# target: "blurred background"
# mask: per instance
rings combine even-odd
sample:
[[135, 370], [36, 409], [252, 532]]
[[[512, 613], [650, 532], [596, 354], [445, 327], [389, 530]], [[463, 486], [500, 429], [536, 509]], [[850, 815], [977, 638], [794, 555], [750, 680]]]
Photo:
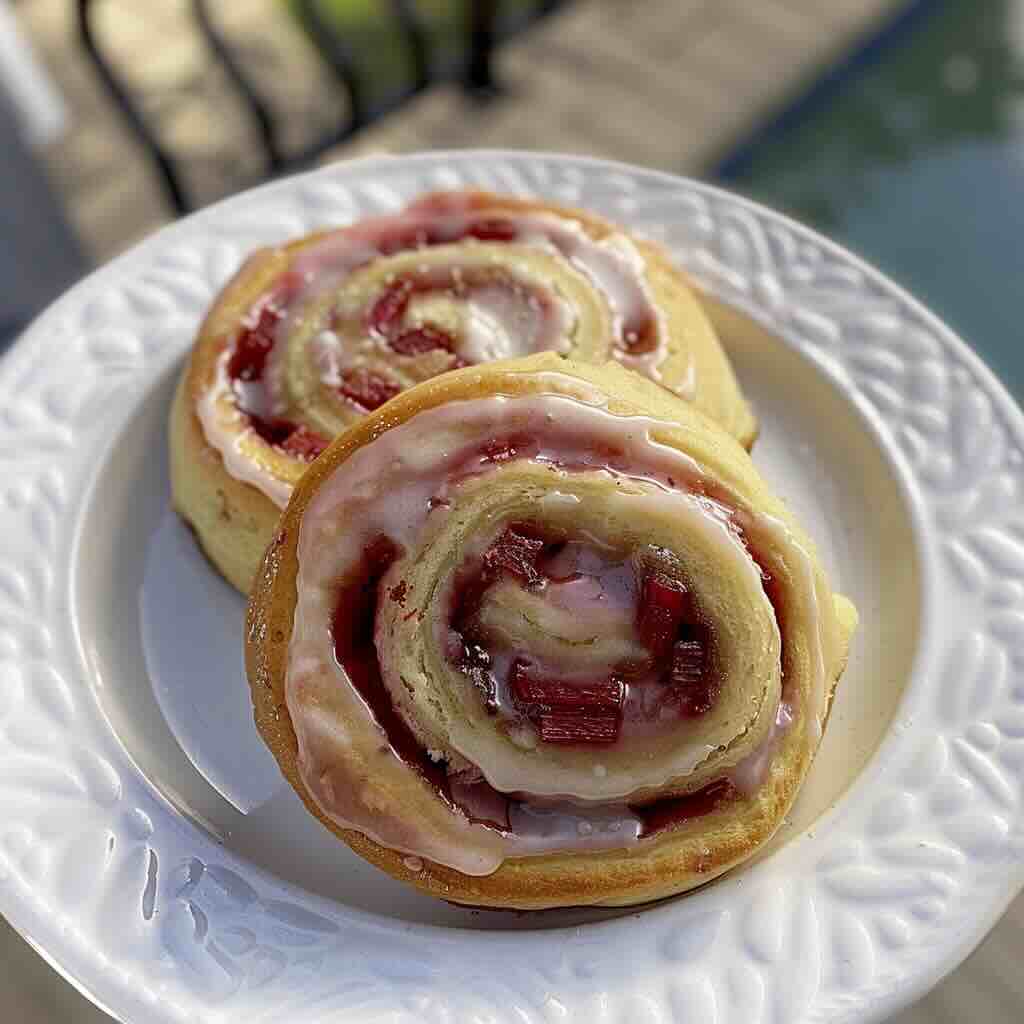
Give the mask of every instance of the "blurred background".
[[[222, 0], [0, 0], [0, 293], [0, 347], [11, 342], [40, 309], [79, 277], [177, 216], [274, 176], [366, 153], [466, 147], [536, 148], [604, 156], [713, 181], [787, 211], [869, 259], [925, 301], [977, 349], [1020, 399], [1024, 399], [1024, 355], [1009, 290], [1022, 273], [1019, 239], [1024, 235], [1024, 0]], [[1019, 1024], [1024, 1018], [1024, 903], [1018, 902], [968, 962], [895, 1024]], [[106, 1022], [0, 920], [0, 1020], [29, 1024]]]

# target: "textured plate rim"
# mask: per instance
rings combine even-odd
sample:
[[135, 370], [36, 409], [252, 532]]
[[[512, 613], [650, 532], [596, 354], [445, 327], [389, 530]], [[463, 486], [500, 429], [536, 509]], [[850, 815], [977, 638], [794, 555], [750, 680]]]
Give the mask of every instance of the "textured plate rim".
[[[141, 781], [87, 690], [68, 685], [82, 675], [65, 625], [71, 534], [60, 518], [88, 488], [91, 474], [75, 464], [86, 450], [98, 451], [127, 418], [110, 401], [138, 395], [181, 353], [184, 334], [244, 248], [356, 212], [348, 183], [358, 192], [360, 213], [392, 204], [395, 190], [464, 183], [528, 191], [602, 207], [643, 230], [659, 203], [672, 208], [669, 243], [684, 264], [714, 295], [748, 312], [818, 364], [882, 436], [917, 522], [926, 577], [925, 636], [897, 724], [853, 788], [817, 826], [813, 844], [790, 843], [769, 869], [739, 875], [704, 895], [644, 912], [647, 976], [603, 993], [599, 1019], [669, 1019], [678, 1005], [706, 1020], [878, 1020], [925, 991], [975, 947], [1024, 882], [1020, 789], [1024, 768], [1024, 669], [1012, 656], [1024, 647], [1023, 526], [1007, 509], [1023, 483], [1024, 418], [1002, 386], [974, 353], [910, 296], [844, 250], [778, 214], [712, 187], [653, 171], [591, 158], [499, 150], [364, 158], [280, 181], [228, 199], [163, 230], [81, 282], [39, 318], [0, 365], [0, 452], [9, 470], [0, 513], [20, 545], [0, 544], [0, 619], [4, 696], [0, 763], [13, 768], [12, 725], [37, 744], [29, 758], [47, 757], [79, 799], [86, 827], [112, 830], [129, 852], [112, 867], [133, 883], [153, 852], [173, 850], [192, 831]], [[338, 908], [253, 872], [263, 891], [254, 904], [226, 874], [204, 892], [213, 864], [200, 879], [160, 880], [154, 899], [169, 911], [194, 901], [210, 927], [259, 914], [308, 937], [333, 924], [364, 931], [370, 948], [360, 998], [321, 992], [320, 1013], [348, 1011], [367, 1021], [397, 1009], [399, 1015], [547, 1019], [554, 1001], [570, 1018], [594, 1015], [594, 959], [605, 936], [623, 936], [633, 917], [579, 930], [555, 977], [543, 965], [553, 947], [548, 932], [493, 935], [491, 945], [528, 961], [499, 986], [467, 975], [478, 991], [465, 994], [449, 961], [442, 978], [415, 942], [403, 945], [413, 976], [374, 974], [373, 939], [396, 937], [373, 916]], [[205, 993], [202, 970], [162, 981], [122, 966], [128, 951], [98, 947], [85, 916], [110, 909], [60, 885], [60, 850], [28, 806], [7, 795], [0, 847], [0, 910], [77, 987], [125, 1018], [230, 1020], [238, 994], [256, 996], [251, 968], [233, 993]], [[896, 886], [907, 863], [883, 859], [896, 829], [892, 807], [919, 809], [932, 807], [916, 834], [936, 837], [928, 855]], [[925, 705], [972, 671], [975, 685], [964, 708]], [[698, 902], [702, 934], [710, 934], [713, 956], [690, 949], [671, 924], [694, 926]], [[404, 926], [447, 949], [478, 933]], [[963, 604], [950, 616], [950, 582], [982, 608], [968, 630]], [[60, 367], [81, 377], [55, 390], [52, 359], [65, 345], [75, 356]], [[809, 880], [779, 882], [797, 849], [813, 870]], [[274, 978], [262, 972], [261, 1008], [298, 960], [293, 957]], [[62, 733], [71, 741], [64, 761], [45, 745]], [[54, 909], [57, 895], [74, 908], [73, 914]], [[158, 941], [174, 944], [174, 920]], [[33, 613], [18, 620], [10, 600]], [[839, 961], [854, 967], [830, 978]]]

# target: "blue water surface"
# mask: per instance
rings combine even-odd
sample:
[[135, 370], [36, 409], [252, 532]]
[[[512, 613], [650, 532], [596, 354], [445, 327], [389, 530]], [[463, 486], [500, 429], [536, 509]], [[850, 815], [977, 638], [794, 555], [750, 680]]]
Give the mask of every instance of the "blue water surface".
[[1024, 0], [947, 0], [924, 5], [910, 28], [897, 34], [864, 61], [856, 61], [836, 85], [813, 92], [775, 128], [722, 163], [718, 175], [729, 187], [793, 214], [868, 259], [920, 298], [974, 347], [1019, 398], [1024, 402], [1024, 336], [1018, 298], [1024, 272]]

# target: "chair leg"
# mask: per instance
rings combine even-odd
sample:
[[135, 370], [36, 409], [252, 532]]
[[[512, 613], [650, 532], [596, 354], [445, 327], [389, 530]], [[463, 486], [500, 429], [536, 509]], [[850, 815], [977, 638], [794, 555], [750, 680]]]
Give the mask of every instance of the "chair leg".
[[271, 113], [240, 64], [236, 60], [232, 50], [216, 27], [210, 14], [207, 0], [193, 0], [193, 11], [196, 23], [214, 55], [220, 60], [232, 82], [248, 108], [256, 125], [263, 145], [268, 171], [273, 174], [278, 172], [284, 165], [284, 158], [278, 140], [275, 124]]
[[470, 0], [468, 7], [468, 17], [469, 54], [464, 76], [464, 88], [473, 96], [482, 99], [492, 98], [500, 92], [500, 87], [494, 76], [493, 59], [496, 40], [496, 25], [499, 6], [498, 0]]
[[430, 81], [431, 74], [429, 41], [421, 19], [412, 0], [392, 0], [392, 5], [397, 19], [405, 35], [408, 44], [412, 64], [414, 89], [418, 91], [426, 88]]
[[346, 48], [322, 13], [316, 0], [295, 0], [295, 10], [304, 27], [329, 65], [337, 80], [348, 93], [350, 105], [350, 118], [343, 134], [347, 137], [366, 124], [369, 119], [363, 87], [354, 61]]
[[175, 161], [152, 131], [133, 100], [130, 91], [118, 77], [104, 56], [97, 42], [91, 18], [95, 0], [77, 0], [77, 23], [78, 33], [84, 50], [92, 62], [101, 80], [125, 119], [128, 125], [144, 148], [157, 170], [169, 205], [178, 216], [190, 211], [191, 204], [182, 183], [182, 179]]

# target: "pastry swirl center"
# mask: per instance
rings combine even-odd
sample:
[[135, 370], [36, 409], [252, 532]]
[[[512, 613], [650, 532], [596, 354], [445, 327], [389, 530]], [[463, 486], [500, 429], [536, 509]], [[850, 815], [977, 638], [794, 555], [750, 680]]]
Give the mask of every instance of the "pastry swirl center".
[[451, 663], [475, 689], [490, 713], [499, 716], [521, 743], [605, 745], [666, 728], [680, 718], [696, 718], [710, 710], [719, 695], [713, 655], [713, 633], [669, 553], [651, 547], [627, 552], [593, 538], [573, 539], [531, 523], [513, 523], [476, 559], [460, 570], [446, 648]]

